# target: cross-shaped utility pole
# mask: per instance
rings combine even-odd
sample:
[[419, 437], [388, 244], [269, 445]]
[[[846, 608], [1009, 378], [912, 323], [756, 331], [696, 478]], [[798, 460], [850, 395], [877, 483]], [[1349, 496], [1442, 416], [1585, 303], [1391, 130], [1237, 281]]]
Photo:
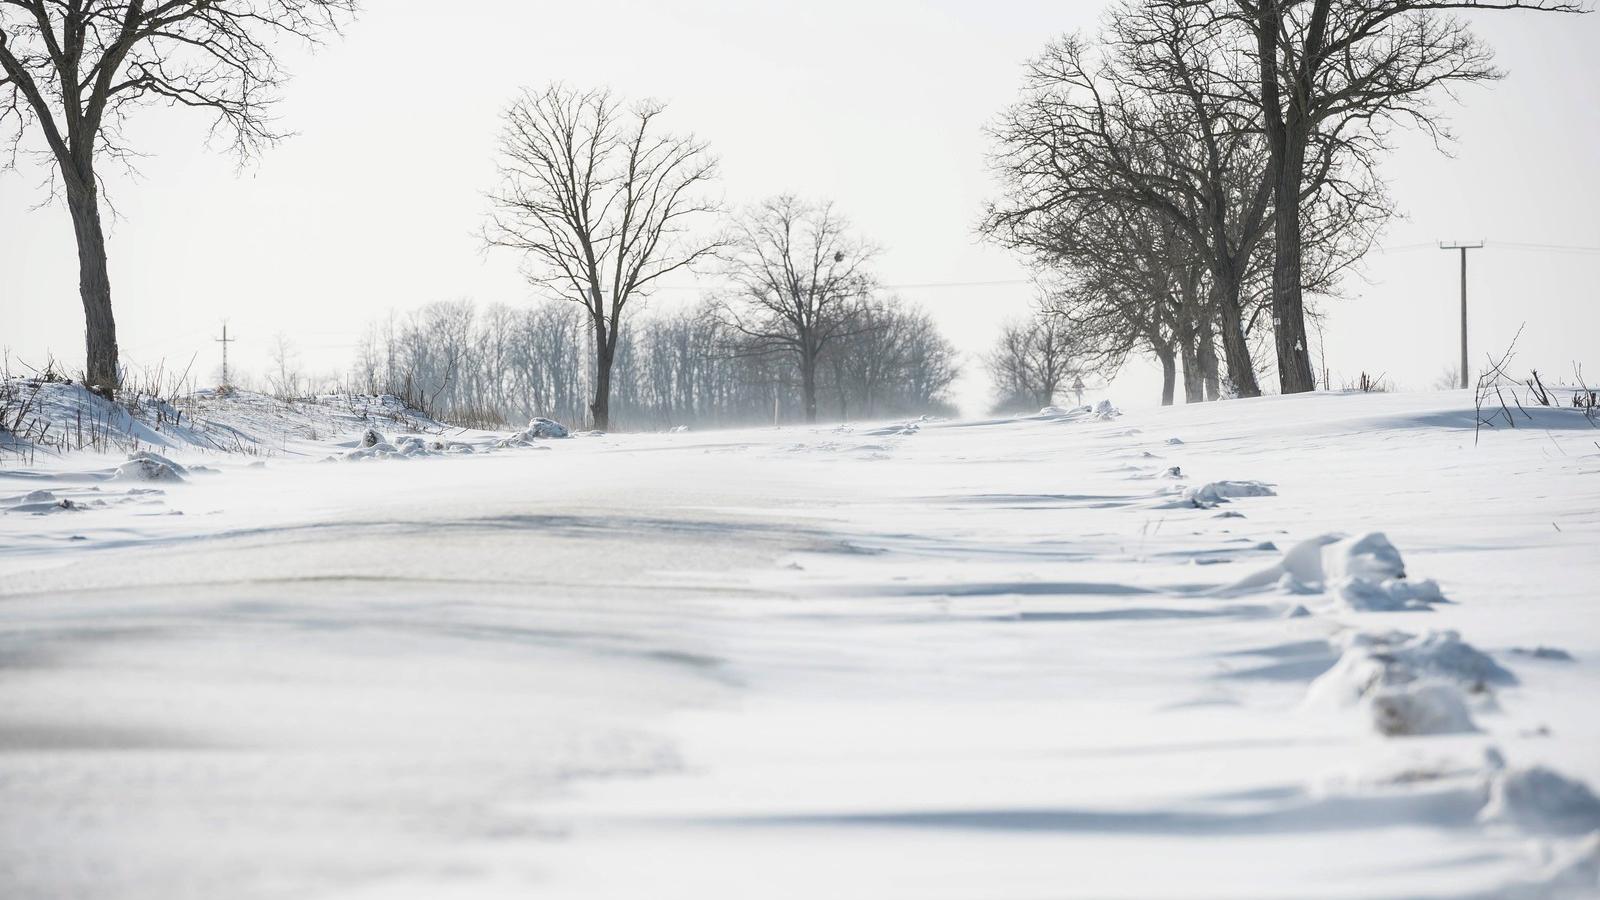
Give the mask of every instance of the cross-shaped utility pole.
[[236, 340], [228, 337], [226, 320], [222, 325], [222, 337], [214, 340], [222, 344], [222, 387], [227, 388], [230, 384], [230, 380], [228, 362], [228, 344]]
[[1483, 239], [1475, 242], [1439, 242], [1440, 249], [1455, 249], [1460, 251], [1460, 295], [1461, 317], [1459, 387], [1464, 389], [1468, 387], [1467, 295], [1467, 250], [1485, 247]]

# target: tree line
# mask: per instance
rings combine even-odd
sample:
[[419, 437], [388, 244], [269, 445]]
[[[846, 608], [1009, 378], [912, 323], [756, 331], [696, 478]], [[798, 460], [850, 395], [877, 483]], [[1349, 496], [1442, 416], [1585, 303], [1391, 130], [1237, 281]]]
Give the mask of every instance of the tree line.
[[[956, 352], [924, 311], [897, 298], [860, 297], [839, 313], [840, 325], [815, 359], [809, 390], [797, 353], [773, 346], [729, 323], [719, 301], [636, 316], [612, 348], [608, 390], [609, 426], [636, 429], [720, 426], [815, 420], [819, 414], [840, 419], [953, 413], [946, 394], [958, 371]], [[394, 313], [370, 326], [357, 348], [350, 386], [368, 394], [393, 394], [439, 418], [456, 424], [492, 427], [541, 415], [569, 422], [589, 421], [598, 378], [596, 334], [583, 310], [557, 297], [525, 305], [494, 304], [482, 308], [469, 301], [437, 302], [405, 314]]]
[[1154, 357], [1163, 368], [1162, 402], [1173, 403], [1180, 369], [1187, 401], [1261, 394], [1263, 376], [1275, 371], [1278, 391], [1292, 393], [1316, 389], [1307, 322], [1316, 315], [1310, 298], [1337, 294], [1342, 276], [1367, 251], [1393, 210], [1377, 167], [1396, 128], [1419, 128], [1441, 143], [1451, 140], [1436, 104], [1460, 86], [1499, 79], [1490, 50], [1457, 13], [1462, 10], [1582, 11], [1573, 3], [1451, 0], [1124, 0], [1112, 6], [1095, 35], [1068, 35], [1052, 42], [1027, 66], [1022, 96], [992, 125], [993, 167], [1002, 189], [983, 215], [981, 232], [1027, 259], [1041, 283], [1039, 322], [1017, 327], [1032, 336], [1004, 335], [989, 362], [993, 372], [1027, 373], [1026, 356], [1043, 344], [1064, 346], [1078, 371], [1112, 373], [1131, 355]]

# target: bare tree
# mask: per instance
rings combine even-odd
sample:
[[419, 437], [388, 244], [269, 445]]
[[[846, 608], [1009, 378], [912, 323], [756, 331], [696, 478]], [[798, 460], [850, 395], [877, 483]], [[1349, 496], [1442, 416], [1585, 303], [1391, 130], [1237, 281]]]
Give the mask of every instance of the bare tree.
[[807, 423], [817, 419], [817, 361], [832, 341], [848, 332], [850, 306], [866, 295], [872, 283], [867, 267], [878, 251], [875, 247], [849, 234], [848, 222], [835, 212], [832, 203], [808, 203], [788, 194], [767, 200], [742, 214], [734, 225], [733, 251], [725, 272], [734, 284], [734, 295], [723, 309], [729, 325], [750, 338], [754, 349], [761, 352], [785, 351], [794, 353], [800, 372], [804, 413]]
[[1066, 319], [1048, 310], [1042, 310], [1030, 318], [1005, 324], [994, 347], [984, 360], [993, 381], [996, 393], [996, 410], [1016, 411], [1030, 405], [1034, 409], [1051, 405], [1068, 380], [1083, 373], [1080, 351]]
[[298, 352], [293, 343], [286, 333], [280, 331], [275, 334], [269, 347], [269, 358], [273, 364], [268, 376], [269, 385], [273, 395], [280, 399], [289, 400], [299, 396], [302, 378], [299, 368]]
[[932, 412], [945, 405], [945, 393], [959, 373], [956, 350], [940, 333], [927, 311], [892, 296], [863, 299], [849, 311], [846, 335], [834, 341], [823, 355], [831, 380], [827, 387], [836, 402], [841, 420], [849, 418], [853, 410], [858, 416], [869, 418], [893, 414]]
[[657, 120], [665, 107], [650, 101], [627, 106], [605, 90], [581, 91], [553, 84], [541, 90], [525, 90], [506, 112], [499, 148], [499, 186], [489, 195], [492, 211], [483, 235], [487, 245], [517, 250], [525, 256], [525, 275], [533, 285], [584, 306], [594, 344], [595, 376], [591, 416], [595, 428], [609, 428], [612, 369], [618, 350], [624, 314], [633, 299], [646, 296], [657, 278], [690, 268], [716, 253], [721, 245], [715, 238], [694, 239], [690, 230], [699, 217], [716, 211], [717, 205], [701, 193], [715, 175], [716, 163], [703, 143], [691, 137], [661, 133]]
[[214, 115], [213, 134], [223, 134], [241, 160], [280, 138], [270, 114], [285, 75], [271, 46], [275, 37], [294, 36], [310, 41], [337, 27], [354, 8], [353, 0], [5, 0], [0, 3], [0, 126], [9, 129], [9, 152], [0, 165], [10, 167], [33, 140], [43, 141], [42, 153], [54, 163], [51, 181], [54, 194], [58, 174], [74, 228], [79, 264], [79, 291], [86, 318], [86, 383], [109, 398], [119, 388], [118, 353], [105, 239], [101, 219], [101, 158], [129, 163], [135, 152], [123, 141], [124, 127], [135, 109], [151, 104], [203, 109]]
[[1260, 125], [1270, 151], [1263, 182], [1273, 191], [1275, 208], [1271, 302], [1281, 390], [1287, 394], [1315, 389], [1303, 303], [1302, 247], [1306, 236], [1301, 221], [1307, 197], [1303, 183], [1319, 158], [1332, 169], [1352, 159], [1367, 167], [1384, 148], [1386, 131], [1397, 125], [1415, 125], [1439, 140], [1449, 140], [1433, 100], [1459, 85], [1498, 79], [1502, 74], [1492, 66], [1492, 52], [1462, 20], [1449, 14], [1452, 10], [1526, 10], [1582, 12], [1580, 4], [1551, 0], [1341, 0], [1163, 0], [1179, 6], [1205, 6], [1215, 17], [1213, 28], [1225, 29], [1229, 20], [1242, 23], [1253, 45], [1256, 73], [1251, 98], [1260, 110]]

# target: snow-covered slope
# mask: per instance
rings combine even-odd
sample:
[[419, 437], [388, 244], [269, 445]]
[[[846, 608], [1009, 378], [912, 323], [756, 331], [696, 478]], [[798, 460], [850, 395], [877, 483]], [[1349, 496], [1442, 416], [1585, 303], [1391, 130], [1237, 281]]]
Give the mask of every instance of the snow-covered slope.
[[[1539, 409], [1518, 428], [1475, 433], [1468, 394], [1281, 397], [1133, 413], [1055, 411], [1018, 420], [647, 435], [471, 436], [472, 452], [439, 451], [364, 454], [356, 432], [265, 464], [161, 451], [182, 479], [133, 482], [107, 475], [133, 462], [69, 456], [0, 471], [0, 711], [0, 879], [12, 896], [433, 898], [440, 897], [1585, 897], [1600, 891], [1600, 615], [1600, 432], [1578, 412]], [[31, 493], [104, 502], [65, 509]]]
[[376, 428], [403, 433], [439, 434], [448, 428], [393, 396], [329, 395], [289, 402], [239, 388], [222, 391], [206, 389], [171, 399], [137, 394], [110, 403], [71, 381], [11, 378], [0, 385], [0, 466], [15, 466], [45, 455], [80, 452], [121, 454], [142, 449], [265, 456], [300, 454], [304, 443], [315, 453], [317, 442]]

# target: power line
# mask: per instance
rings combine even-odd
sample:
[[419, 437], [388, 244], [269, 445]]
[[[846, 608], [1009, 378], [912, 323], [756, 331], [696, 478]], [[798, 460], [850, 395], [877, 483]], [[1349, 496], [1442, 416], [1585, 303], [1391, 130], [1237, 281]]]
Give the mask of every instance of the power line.
[[1578, 253], [1600, 253], [1600, 246], [1589, 246], [1531, 243], [1503, 241], [1491, 241], [1490, 246], [1521, 250], [1533, 250]]

